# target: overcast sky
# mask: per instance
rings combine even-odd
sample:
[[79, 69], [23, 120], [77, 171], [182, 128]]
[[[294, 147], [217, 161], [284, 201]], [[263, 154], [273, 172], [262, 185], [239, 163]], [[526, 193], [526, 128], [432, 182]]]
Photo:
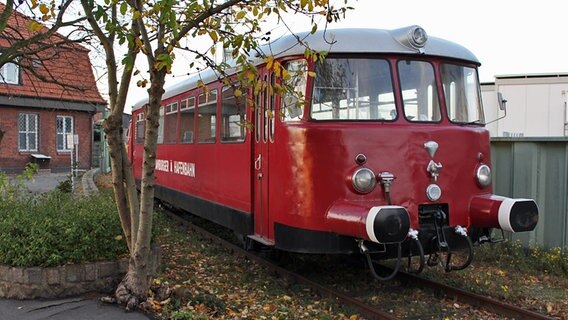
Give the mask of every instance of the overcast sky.
[[[482, 0], [470, 1], [448, 0], [392, 0], [388, 1], [378, 0], [349, 0], [355, 9], [350, 12], [345, 20], [333, 27], [374, 27], [384, 29], [393, 29], [415, 24], [422, 26], [428, 34], [456, 42], [470, 49], [482, 63], [480, 70], [480, 81], [485, 82], [493, 82], [495, 75], [537, 73], [568, 73], [568, 1], [562, 0], [521, 1], [515, 0]], [[335, 0], [340, 4], [344, 0]]]
[[[479, 72], [481, 82], [493, 82], [496, 75], [547, 73], [568, 73], [568, 13], [568, 0], [519, 1], [515, 0], [484, 0], [470, 1], [448, 0], [349, 0], [348, 4], [355, 9], [348, 12], [346, 17], [342, 22], [330, 24], [330, 28], [365, 27], [384, 29], [394, 29], [416, 24], [422, 26], [429, 35], [446, 39], [460, 44], [471, 50], [482, 63]], [[302, 16], [287, 22], [295, 32], [309, 30], [309, 20]], [[140, 100], [145, 91], [139, 88], [132, 88], [129, 97], [127, 107]], [[173, 72], [176, 78], [168, 77], [166, 87], [179, 80], [183, 79], [186, 72], [177, 67]], [[178, 57], [175, 65], [188, 64], [183, 57]], [[282, 27], [268, 26], [275, 29], [273, 33], [284, 32]], [[336, 5], [341, 6], [345, 0], [335, 0]]]

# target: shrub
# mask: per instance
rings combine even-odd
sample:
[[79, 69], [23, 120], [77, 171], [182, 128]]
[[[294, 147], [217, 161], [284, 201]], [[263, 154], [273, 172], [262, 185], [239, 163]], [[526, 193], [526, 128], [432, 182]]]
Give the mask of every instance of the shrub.
[[73, 190], [72, 183], [70, 178], [67, 179], [62, 181], [58, 184], [56, 188], [60, 191], [64, 193], [71, 193]]
[[115, 259], [127, 252], [126, 244], [122, 236], [122, 231], [113, 198], [111, 193], [99, 193], [85, 197], [75, 197], [71, 194], [61, 192], [56, 190], [45, 194], [28, 194], [18, 197], [1, 197], [0, 206], [0, 264], [22, 267], [42, 266], [46, 267], [78, 262]]

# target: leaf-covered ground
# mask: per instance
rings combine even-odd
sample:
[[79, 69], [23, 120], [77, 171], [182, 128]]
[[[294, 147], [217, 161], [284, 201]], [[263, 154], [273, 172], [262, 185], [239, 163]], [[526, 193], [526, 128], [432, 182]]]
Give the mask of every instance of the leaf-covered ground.
[[306, 287], [296, 285], [269, 273], [266, 269], [255, 264], [244, 258], [234, 256], [225, 250], [177, 227], [162, 225], [160, 240], [162, 241], [163, 271], [154, 281], [151, 291], [151, 307], [157, 319], [359, 319], [353, 311], [343, 309], [333, 301], [319, 297]]
[[[356, 311], [344, 309], [334, 301], [320, 297], [307, 288], [282, 279], [244, 258], [234, 256], [222, 248], [187, 232], [159, 218], [161, 224], [160, 238], [162, 242], [164, 270], [155, 281], [152, 289], [151, 300], [152, 309], [158, 319], [361, 319]], [[559, 319], [564, 319], [568, 313], [568, 280], [565, 275], [531, 274], [525, 270], [520, 271], [517, 265], [489, 263], [481, 257], [470, 268], [460, 272], [445, 273], [439, 269], [430, 269], [425, 276], [468, 290], [495, 297], [516, 305], [522, 306]], [[434, 294], [392, 283], [378, 285], [370, 277], [367, 271], [362, 268], [354, 273], [346, 286], [361, 282], [375, 289], [376, 295], [369, 298], [383, 309], [403, 318], [414, 319], [417, 314], [432, 319], [500, 319], [491, 313], [477, 309], [450, 299], [441, 298]], [[323, 257], [319, 264], [317, 260], [302, 264], [304, 268], [312, 268], [312, 274], [324, 269], [333, 269], [333, 266], [321, 267], [335, 262], [333, 258], [327, 260]], [[360, 291], [366, 291], [365, 285], [359, 285]]]

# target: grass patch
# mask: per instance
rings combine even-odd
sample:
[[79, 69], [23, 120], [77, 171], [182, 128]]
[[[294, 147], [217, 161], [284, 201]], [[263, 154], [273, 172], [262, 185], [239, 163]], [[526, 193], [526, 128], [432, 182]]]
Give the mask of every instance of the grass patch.
[[528, 274], [548, 274], [556, 276], [568, 276], [568, 255], [563, 253], [561, 248], [544, 249], [537, 246], [533, 246], [525, 249], [520, 241], [511, 242], [509, 241], [495, 244], [487, 244], [476, 248], [475, 255], [475, 259], [480, 262], [492, 263], [497, 267], [506, 267], [510, 269], [512, 265], [516, 271]]

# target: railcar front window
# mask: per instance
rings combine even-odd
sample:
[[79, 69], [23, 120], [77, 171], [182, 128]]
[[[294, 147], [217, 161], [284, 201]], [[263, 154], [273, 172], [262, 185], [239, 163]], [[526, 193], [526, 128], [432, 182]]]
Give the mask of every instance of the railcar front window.
[[398, 62], [398, 68], [402, 94], [405, 117], [410, 121], [417, 122], [437, 122], [441, 120], [440, 106], [437, 92], [437, 88], [433, 67], [430, 63], [423, 61], [403, 60]]
[[316, 76], [314, 81], [311, 111], [311, 117], [316, 120], [368, 120], [391, 121], [395, 119], [397, 115], [395, 105], [390, 67], [386, 60], [378, 59], [362, 59], [328, 58], [322, 63], [316, 64]]
[[444, 94], [448, 116], [450, 121], [460, 123], [484, 123], [484, 117], [480, 101], [480, 89], [476, 69], [468, 67], [451, 64], [442, 64], [440, 69], [441, 73], [441, 79], [443, 84]]

